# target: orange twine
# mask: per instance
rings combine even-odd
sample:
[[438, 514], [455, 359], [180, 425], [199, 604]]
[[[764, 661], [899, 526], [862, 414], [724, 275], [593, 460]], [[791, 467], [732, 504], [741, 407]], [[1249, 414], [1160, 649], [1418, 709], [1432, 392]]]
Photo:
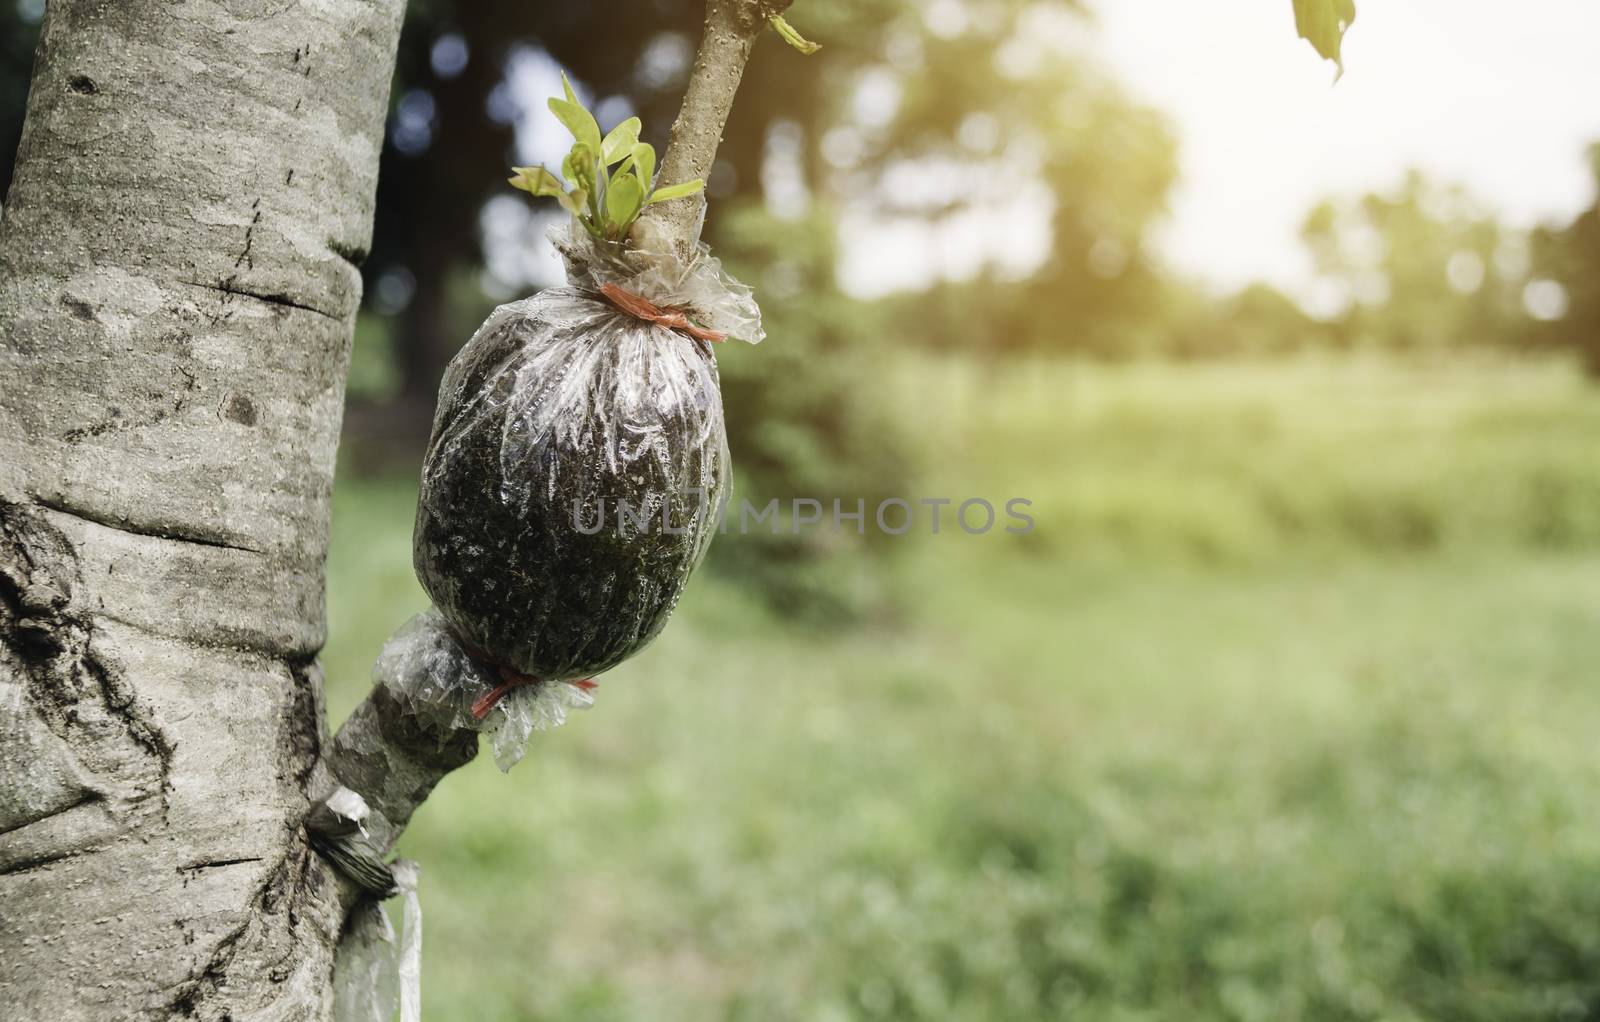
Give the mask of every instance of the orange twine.
[[664, 308], [613, 283], [601, 284], [600, 291], [619, 310], [641, 320], [654, 323], [683, 333], [693, 338], [710, 342], [724, 342], [728, 335], [724, 332], [707, 329], [691, 323], [683, 311], [676, 308]]
[[[497, 662], [484, 651], [462, 640], [451, 629], [451, 633], [464, 652], [472, 659], [494, 668], [502, 683], [471, 704], [470, 713], [474, 720], [482, 721], [508, 693], [519, 687], [540, 683], [543, 679], [521, 673], [506, 665]], [[559, 682], [573, 685], [585, 691], [591, 691], [599, 686], [593, 678]]]

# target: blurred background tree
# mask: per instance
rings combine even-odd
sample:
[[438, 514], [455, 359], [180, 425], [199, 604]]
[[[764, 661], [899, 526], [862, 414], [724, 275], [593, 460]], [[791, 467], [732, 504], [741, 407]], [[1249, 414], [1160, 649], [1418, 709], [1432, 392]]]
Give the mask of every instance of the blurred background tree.
[[0, 206], [10, 188], [18, 143], [21, 135], [27, 91], [31, 72], [39, 22], [43, 14], [43, 0], [31, 2], [0, 5]]
[[1493, 215], [1476, 205], [1462, 189], [1427, 180], [1420, 172], [1411, 171], [1394, 194], [1372, 193], [1353, 200], [1326, 199], [1309, 213], [1301, 232], [1329, 298], [1345, 307], [1333, 319], [1333, 338], [1344, 347], [1375, 347], [1398, 351], [1441, 349], [1471, 344], [1498, 344], [1518, 336], [1524, 317], [1521, 300], [1528, 273], [1526, 240], [1501, 226]]
[[1536, 341], [1554, 348], [1578, 352], [1591, 378], [1600, 379], [1600, 142], [1588, 149], [1588, 161], [1595, 185], [1595, 200], [1566, 227], [1544, 227], [1536, 230], [1532, 241], [1534, 277], [1527, 286], [1526, 302], [1537, 322], [1532, 331]]

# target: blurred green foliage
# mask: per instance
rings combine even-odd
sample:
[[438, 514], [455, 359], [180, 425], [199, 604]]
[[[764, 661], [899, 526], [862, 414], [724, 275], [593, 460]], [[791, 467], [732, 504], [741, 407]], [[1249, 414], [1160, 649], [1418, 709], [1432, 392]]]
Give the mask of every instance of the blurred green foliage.
[[1589, 208], [1564, 227], [1547, 226], [1534, 232], [1533, 253], [1536, 278], [1556, 285], [1567, 303], [1563, 314], [1532, 329], [1532, 338], [1543, 346], [1579, 352], [1591, 377], [1600, 379], [1600, 143], [1595, 143], [1588, 152], [1589, 165], [1595, 184], [1595, 197]]
[[[916, 439], [874, 394], [886, 392], [895, 368], [890, 327], [877, 309], [842, 295], [830, 285], [835, 263], [835, 238], [825, 218], [782, 220], [748, 203], [722, 214], [731, 271], [759, 288], [769, 341], [757, 347], [730, 343], [718, 352], [729, 434], [736, 442], [734, 499], [760, 508], [773, 498], [785, 506], [797, 495], [817, 500], [831, 513], [833, 500], [849, 511], [862, 499], [870, 507], [909, 488]], [[893, 601], [880, 582], [876, 557], [884, 552], [880, 535], [806, 530], [799, 535], [759, 533], [711, 548], [713, 569], [750, 584], [780, 612], [836, 624], [886, 609]]]
[[886, 384], [892, 407], [941, 409], [920, 431], [930, 453], [922, 482], [938, 493], [1029, 496], [1040, 506], [1040, 524], [1029, 543], [1069, 554], [1141, 555], [1166, 560], [1253, 564], [1280, 559], [1528, 548], [1585, 549], [1600, 547], [1600, 459], [1593, 453], [1600, 430], [1600, 405], [1568, 364], [1483, 352], [1474, 357], [1309, 354], [1295, 359], [1181, 366], [1149, 361], [1118, 369], [1039, 358], [976, 371], [959, 357], [898, 365]]
[[[597, 708], [544, 737], [508, 778], [485, 759], [446, 779], [412, 824], [402, 851], [421, 860], [427, 1015], [485, 1020], [764, 1019], [1459, 1020], [1586, 1018], [1600, 1007], [1600, 845], [1587, 797], [1600, 779], [1592, 738], [1600, 724], [1593, 608], [1600, 605], [1600, 465], [1592, 455], [1600, 399], [1563, 363], [1323, 357], [1210, 366], [1033, 361], [1023, 365], [900, 354], [877, 392], [920, 451], [914, 492], [1032, 496], [1035, 534], [899, 538], [883, 572], [904, 613], [848, 631], [798, 622], [701, 573], [660, 642], [601, 681]], [[347, 477], [336, 490], [327, 659], [333, 719], [355, 704], [382, 638], [423, 600], [408, 567], [412, 491]]]
[[4, 203], [12, 178], [16, 152], [21, 135], [39, 22], [43, 12], [43, 0], [19, 0], [13, 3], [0, 3], [0, 207]]
[[1393, 195], [1369, 194], [1353, 200], [1322, 202], [1309, 213], [1301, 232], [1323, 279], [1348, 307], [1334, 322], [1334, 336], [1342, 346], [1408, 350], [1519, 342], [1526, 319], [1521, 296], [1529, 275], [1525, 246], [1460, 189], [1440, 185], [1413, 171]]

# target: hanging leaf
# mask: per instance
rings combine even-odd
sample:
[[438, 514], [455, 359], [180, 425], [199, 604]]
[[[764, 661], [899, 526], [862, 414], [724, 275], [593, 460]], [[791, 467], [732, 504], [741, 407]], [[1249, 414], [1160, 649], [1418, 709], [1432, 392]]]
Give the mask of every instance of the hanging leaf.
[[811, 55], [821, 49], [821, 45], [806, 39], [780, 15], [775, 15], [768, 20], [776, 32], [791, 46], [804, 55]]
[[687, 182], [658, 189], [651, 193], [647, 204], [653, 204], [668, 201], [697, 193], [704, 188], [705, 180], [697, 178]]
[[1323, 58], [1335, 62], [1339, 70], [1335, 82], [1343, 73], [1342, 54], [1341, 50], [1343, 37], [1355, 20], [1356, 12], [1354, 0], [1293, 0], [1297, 30], [1300, 37], [1306, 39]]
[[636, 117], [631, 117], [619, 124], [606, 135], [601, 147], [602, 160], [609, 166], [629, 155], [637, 142], [642, 125], [640, 119]]

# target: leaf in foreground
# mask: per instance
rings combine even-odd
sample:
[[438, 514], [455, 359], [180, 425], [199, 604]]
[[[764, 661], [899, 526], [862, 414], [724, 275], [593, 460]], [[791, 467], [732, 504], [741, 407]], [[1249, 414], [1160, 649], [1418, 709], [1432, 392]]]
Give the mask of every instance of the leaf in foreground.
[[1341, 49], [1343, 37], [1355, 20], [1356, 12], [1354, 0], [1293, 0], [1297, 31], [1300, 37], [1306, 39], [1323, 58], [1333, 61], [1339, 67], [1338, 76], [1343, 74], [1342, 53]]

